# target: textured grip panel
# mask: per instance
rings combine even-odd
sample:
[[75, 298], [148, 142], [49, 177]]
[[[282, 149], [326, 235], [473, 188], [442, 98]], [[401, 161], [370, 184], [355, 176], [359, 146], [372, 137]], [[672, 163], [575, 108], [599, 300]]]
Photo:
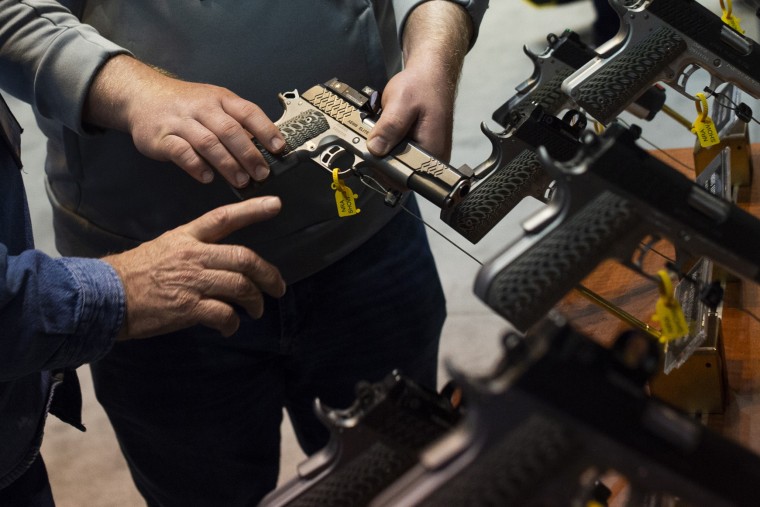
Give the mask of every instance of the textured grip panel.
[[546, 481], [550, 480], [577, 452], [579, 443], [560, 421], [554, 421], [537, 414], [524, 421], [520, 426], [509, 432], [476, 460], [474, 464], [453, 478], [421, 503], [419, 507], [435, 507], [496, 506], [523, 505], [530, 500]]
[[530, 94], [530, 103], [522, 105], [527, 109], [532, 108], [534, 104], [540, 105], [545, 113], [554, 115], [558, 114], [568, 99], [561, 89], [562, 82], [574, 72], [574, 69], [568, 68], [564, 68], [559, 71], [546, 83], [538, 88]]
[[287, 504], [292, 507], [351, 506], [367, 505], [373, 498], [416, 463], [416, 456], [412, 453], [400, 452], [378, 441], [367, 450], [297, 498]]
[[674, 31], [663, 27], [635, 45], [618, 58], [603, 66], [601, 70], [572, 91], [573, 99], [593, 117], [606, 125], [635, 100], [638, 95], [655, 82], [660, 72], [673, 60], [687, 49], [684, 39]]
[[329, 125], [324, 115], [320, 112], [316, 110], [309, 110], [299, 114], [292, 118], [285, 121], [278, 126], [286, 142], [286, 146], [282, 152], [276, 156], [269, 152], [254, 138], [253, 140], [255, 145], [263, 155], [267, 163], [271, 166], [279, 162], [278, 158], [286, 155], [304, 144], [310, 140], [315, 138], [329, 129]]
[[483, 182], [473, 188], [467, 196], [453, 209], [446, 222], [464, 237], [473, 243], [477, 243], [487, 233], [526, 196], [531, 196], [542, 200], [551, 179], [543, 169], [535, 153], [529, 150], [524, 150], [504, 168], [486, 178]]
[[495, 275], [487, 290], [486, 303], [520, 330], [525, 330], [542, 318], [554, 305], [600, 263], [610, 255], [618, 240], [636, 231], [640, 220], [627, 201], [613, 194], [603, 192], [569, 220], [553, 230]]

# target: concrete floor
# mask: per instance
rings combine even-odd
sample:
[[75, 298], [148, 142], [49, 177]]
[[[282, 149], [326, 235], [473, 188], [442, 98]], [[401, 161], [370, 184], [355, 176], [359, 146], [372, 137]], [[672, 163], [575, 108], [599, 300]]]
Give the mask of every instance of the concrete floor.
[[[538, 51], [544, 48], [546, 34], [569, 28], [587, 34], [594, 17], [591, 2], [582, 1], [558, 7], [535, 9], [525, 2], [491, 0], [491, 6], [484, 20], [478, 42], [467, 57], [456, 110], [453, 166], [468, 164], [473, 167], [488, 157], [491, 146], [478, 127], [483, 120], [496, 129], [490, 118], [492, 112], [515, 93], [513, 88], [532, 73], [532, 64], [521, 50], [524, 44]], [[499, 251], [519, 230], [520, 217], [538, 208], [537, 202], [528, 202], [519, 207], [475, 247], [462, 239], [439, 220], [437, 210], [423, 202], [423, 216], [430, 225], [429, 234], [447, 295], [449, 317], [443, 333], [440, 378], [443, 382], [448, 377], [442, 363], [449, 360], [457, 367], [469, 373], [485, 372], [499, 355], [501, 335], [507, 324], [473, 295], [472, 285], [480, 264], [469, 256], [484, 261]], [[80, 368], [84, 394], [84, 419], [89, 431], [83, 434], [50, 418], [42, 451], [48, 465], [56, 501], [60, 507], [135, 507], [145, 505], [132, 483], [106, 417], [94, 399], [88, 368]], [[44, 142], [26, 105], [10, 98], [10, 105], [26, 130], [23, 137], [23, 159], [38, 248], [55, 255], [49, 208], [43, 186]], [[693, 135], [666, 116], [661, 115], [653, 122], [643, 125], [645, 138], [656, 139], [660, 148], [693, 146]], [[296, 464], [304, 458], [294, 441], [290, 427], [285, 424], [281, 480], [294, 476]], [[667, 104], [688, 117], [693, 116], [694, 106], [669, 90]], [[736, 6], [750, 35], [757, 38], [751, 12], [744, 13]], [[716, 0], [702, 2], [711, 7], [718, 5]]]

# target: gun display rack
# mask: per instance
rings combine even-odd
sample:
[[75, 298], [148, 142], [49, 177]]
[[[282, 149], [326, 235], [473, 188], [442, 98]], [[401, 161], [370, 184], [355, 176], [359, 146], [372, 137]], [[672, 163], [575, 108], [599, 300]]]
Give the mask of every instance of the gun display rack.
[[[373, 498], [372, 506], [499, 505], [508, 497], [508, 505], [557, 505], [558, 492], [571, 491], [581, 485], [585, 496], [576, 496], [573, 505], [616, 506], [633, 498], [633, 505], [679, 505], [673, 494], [694, 505], [759, 505], [760, 497], [756, 485], [760, 476], [760, 437], [752, 431], [754, 417], [760, 417], [760, 353], [751, 338], [760, 332], [760, 290], [757, 283], [744, 282], [712, 265], [709, 259], [691, 259], [684, 263], [670, 242], [662, 240], [643, 247], [639, 274], [612, 260], [604, 262], [583, 280], [579, 280], [600, 258], [578, 250], [583, 268], [568, 271], [579, 276], [554, 279], [558, 282], [550, 296], [539, 290], [538, 305], [528, 289], [509, 291], [518, 284], [509, 284], [525, 272], [532, 275], [534, 266], [545, 266], [532, 258], [525, 262], [531, 270], [512, 269], [502, 278], [502, 271], [507, 271], [513, 259], [506, 256], [504, 262], [485, 266], [476, 282], [476, 293], [519, 330], [527, 330], [534, 317], [529, 310], [525, 318], [513, 300], [528, 300], [530, 306], [539, 307], [544, 300], [553, 305], [559, 296], [574, 286], [583, 288], [582, 292], [570, 290], [556, 307], [583, 339], [577, 354], [566, 361], [570, 342], [554, 341], [533, 364], [522, 364], [524, 350], [514, 347], [505, 357], [511, 364], [510, 354], [518, 353], [516, 362], [505, 369], [479, 392], [464, 374], [457, 379], [464, 382], [464, 422], [421, 451], [415, 464], [410, 460], [399, 477], [382, 476], [384, 486], [362, 491], [362, 505]], [[698, 196], [719, 187], [729, 190], [712, 192], [731, 200], [755, 217], [760, 217], [760, 184], [752, 176], [752, 168], [760, 154], [760, 144], [753, 151], [748, 135], [747, 123], [738, 121], [734, 109], [725, 104], [723, 109], [714, 96], [712, 111], [716, 128], [720, 133], [721, 143], [708, 149], [699, 146], [651, 153], [698, 184]], [[636, 368], [636, 373], [657, 371], [656, 376], [647, 375], [638, 383], [625, 382], [617, 367], [627, 365], [625, 358], [615, 356], [615, 361], [591, 362], [590, 357], [602, 357], [617, 349], [616, 339], [638, 323], [640, 328], [660, 328], [652, 317], [662, 289], [649, 277], [669, 264], [698, 278], [702, 284], [692, 284], [692, 291], [682, 282], [679, 299], [692, 301], [685, 310], [698, 309], [687, 318], [695, 323], [688, 336], [700, 336], [700, 340], [677, 339], [671, 343], [659, 366], [655, 354], [647, 355], [649, 368]], [[652, 214], [661, 220], [659, 204], [676, 202], [674, 188], [686, 187], [695, 191], [691, 182], [680, 184], [681, 176], [676, 179], [656, 179], [657, 173], [643, 171], [662, 164], [653, 163], [651, 157], [628, 157], [634, 137], [625, 137], [629, 151], [600, 151], [606, 158], [585, 158], [584, 170], [595, 169], [592, 175], [612, 187], [626, 187], [611, 201], [626, 204], [627, 186], [639, 170], [638, 178], [651, 185], [629, 185], [643, 191], [633, 196], [653, 209]], [[712, 248], [724, 252], [722, 265], [733, 271], [738, 257], [755, 267], [757, 244], [739, 239], [760, 237], [756, 234], [735, 234], [729, 242], [717, 233], [721, 207], [712, 199], [701, 200], [696, 198], [689, 205], [712, 220], [704, 222], [695, 218], [663, 227], [658, 223], [657, 230], [681, 246], [702, 232], [710, 238]], [[313, 490], [320, 495], [326, 484], [306, 484], [317, 476], [303, 472], [299, 479], [270, 497], [268, 505], [315, 505], [311, 494], [296, 499], [296, 493]], [[589, 242], [596, 250], [603, 251], [605, 237], [614, 238], [632, 249], [640, 240], [637, 221], [646, 222], [636, 209], [630, 213], [609, 212], [616, 217], [634, 217], [622, 224], [612, 223], [613, 234], [601, 238], [600, 244]], [[724, 292], [717, 308], [702, 307], [695, 285], [708, 285], [717, 280]], [[557, 159], [546, 151], [538, 157], [557, 182], [581, 182], [577, 175], [554, 164]], [[571, 440], [586, 452], [578, 452], [577, 467], [566, 477], [550, 477], [549, 468], [560, 464], [573, 466], [576, 450], [559, 445]], [[591, 211], [571, 227], [568, 236], [574, 238], [594, 215], [606, 216], [604, 206], [589, 206]], [[593, 191], [586, 192], [595, 203], [608, 194], [607, 187], [592, 178], [584, 180]], [[706, 426], [727, 438], [729, 442], [711, 433], [709, 445], [700, 448], [690, 436], [704, 431]], [[740, 103], [739, 91], [729, 86], [719, 94], [733, 104]], [[518, 295], [503, 304], [490, 292], [495, 277], [498, 282], [495, 293]], [[594, 487], [596, 478], [612, 489], [597, 500]], [[605, 133], [607, 141], [624, 139], [612, 126]], [[328, 486], [351, 483], [334, 473]], [[628, 413], [634, 401], [643, 402], [641, 414]], [[603, 146], [580, 138], [584, 145], [580, 153], [592, 153], [584, 148]], [[577, 442], [563, 433], [575, 430], [585, 437]], [[682, 210], [669, 210], [668, 218], [688, 214]], [[621, 160], [635, 160], [626, 165], [627, 172], [616, 167]], [[477, 168], [459, 174], [468, 177], [479, 174]], [[627, 394], [635, 393], [639, 398], [620, 403]], [[662, 405], [662, 410], [651, 411], [647, 404]], [[560, 363], [570, 368], [563, 377], [559, 368]], [[692, 417], [674, 411], [667, 404], [680, 408]], [[475, 187], [471, 189], [492, 192], [491, 186]], [[467, 192], [461, 192], [461, 199], [448, 208], [465, 201]], [[504, 486], [518, 485], [505, 496]], [[545, 474], [535, 477], [525, 477], [535, 470]], [[560, 253], [571, 250], [558, 241]], [[544, 486], [555, 481], [556, 491]], [[551, 451], [540, 455], [533, 453], [538, 449]], [[606, 470], [612, 474], [611, 479], [599, 473]], [[743, 251], [741, 256], [730, 256], [732, 251]], [[681, 458], [679, 463], [667, 461], [675, 456]], [[545, 366], [542, 376], [533, 370]], [[643, 389], [647, 380], [651, 398]], [[445, 200], [428, 199], [440, 206]], [[487, 161], [487, 167], [504, 165]], [[592, 347], [586, 337], [601, 345]], [[613, 391], [622, 387], [620, 392], [600, 392], [607, 388]], [[522, 487], [526, 481], [531, 483], [531, 490]], [[608, 370], [596, 366], [615, 364]], [[528, 452], [524, 463], [517, 458]], [[656, 350], [657, 345], [649, 339], [648, 344]], [[505, 470], [515, 472], [504, 479]], [[698, 248], [693, 253], [709, 254]], [[596, 301], [589, 302], [589, 295], [596, 296]], [[496, 489], [483, 489], [486, 483]], [[642, 492], [653, 497], [638, 497]], [[718, 176], [706, 181], [711, 173]], [[328, 500], [337, 499], [331, 492]], [[664, 417], [649, 418], [656, 413]], [[532, 415], [539, 419], [522, 419]], [[477, 205], [484, 199], [474, 198]], [[656, 5], [665, 9], [665, 2]]]
[[[760, 452], [760, 436], [750, 429], [755, 418], [760, 416], [760, 355], [752, 337], [760, 335], [760, 290], [755, 284], [729, 278], [725, 285], [724, 300], [721, 313], [709, 322], [708, 338], [683, 367], [671, 373], [681, 378], [674, 381], [655, 380], [653, 391], [684, 409], [695, 414], [700, 413], [704, 422], [725, 435], [736, 439], [756, 452]], [[598, 293], [614, 304], [645, 322], [649, 322], [657, 296], [657, 288], [650, 282], [610, 260], [602, 265], [583, 281], [583, 285]], [[607, 346], [611, 338], [629, 326], [576, 293], [569, 293], [559, 305], [559, 309], [583, 332]], [[754, 177], [748, 184], [739, 187], [737, 204], [755, 216], [760, 216], [760, 183]], [[689, 167], [693, 162], [694, 152], [692, 148], [666, 150], [665, 154], [652, 152], [656, 156], [672, 164], [672, 157]], [[644, 262], [644, 269], [654, 272], [662, 265], [663, 258], [651, 254]], [[760, 143], [751, 146], [750, 168], [760, 162]], [[666, 256], [674, 255], [671, 246], [664, 243], [655, 247]]]

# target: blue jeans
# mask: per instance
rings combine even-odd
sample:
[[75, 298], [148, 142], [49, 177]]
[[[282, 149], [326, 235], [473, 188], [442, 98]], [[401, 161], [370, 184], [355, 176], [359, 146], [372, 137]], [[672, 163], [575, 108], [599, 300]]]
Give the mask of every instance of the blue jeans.
[[283, 407], [288, 411], [301, 447], [308, 455], [324, 447], [329, 433], [313, 414], [315, 397], [331, 408], [346, 408], [354, 402], [356, 381], [378, 381], [395, 368], [429, 388], [435, 388], [439, 336], [445, 317], [444, 296], [422, 224], [402, 211], [379, 233], [346, 258], [303, 281], [291, 285], [283, 299], [267, 299], [264, 316], [258, 320], [244, 318], [237, 335], [228, 339], [201, 327], [159, 338], [119, 343], [104, 359], [92, 365], [96, 394], [109, 417], [138, 488], [150, 506], [253, 506], [276, 485], [279, 467], [280, 431]]

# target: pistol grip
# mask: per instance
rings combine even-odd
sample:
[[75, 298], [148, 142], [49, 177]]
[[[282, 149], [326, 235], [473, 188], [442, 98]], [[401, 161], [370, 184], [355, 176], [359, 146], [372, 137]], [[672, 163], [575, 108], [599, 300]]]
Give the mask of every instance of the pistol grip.
[[275, 123], [279, 128], [285, 140], [285, 147], [280, 154], [274, 154], [268, 151], [256, 138], [252, 138], [253, 143], [261, 153], [270, 168], [270, 176], [263, 182], [251, 182], [247, 187], [241, 188], [230, 187], [235, 195], [242, 200], [251, 198], [260, 195], [259, 188], [272, 177], [276, 177], [298, 164], [299, 160], [295, 153], [298, 148], [321, 135], [329, 129], [329, 124], [323, 113], [316, 110], [307, 110], [291, 118]]
[[625, 49], [607, 58], [597, 57], [563, 82], [562, 89], [594, 118], [603, 124], [607, 125], [653, 84], [667, 66], [687, 50], [686, 42], [677, 32], [665, 27], [661, 27], [649, 36], [635, 43], [629, 50]]
[[640, 219], [628, 201], [608, 192], [602, 192], [568, 220], [553, 229], [495, 275], [486, 288], [484, 301], [519, 330], [524, 331], [540, 320], [555, 304], [587, 276], [604, 260], [611, 257], [623, 246], [630, 246], [632, 250], [643, 235], [639, 233]]
[[325, 132], [329, 129], [329, 124], [323, 113], [315, 109], [311, 109], [303, 112], [293, 117], [276, 124], [280, 130], [285, 140], [286, 146], [280, 154], [275, 155], [266, 150], [254, 137], [253, 141], [256, 146], [264, 157], [268, 165], [273, 169], [278, 164], [282, 162], [283, 157], [294, 151], [299, 147], [314, 139]]
[[552, 180], [543, 169], [535, 153], [526, 149], [499, 171], [490, 175], [477, 185], [473, 187], [461, 202], [450, 210], [442, 213], [441, 219], [464, 237], [474, 244], [478, 242], [510, 212], [523, 198], [530, 196], [545, 201], [544, 195]]

